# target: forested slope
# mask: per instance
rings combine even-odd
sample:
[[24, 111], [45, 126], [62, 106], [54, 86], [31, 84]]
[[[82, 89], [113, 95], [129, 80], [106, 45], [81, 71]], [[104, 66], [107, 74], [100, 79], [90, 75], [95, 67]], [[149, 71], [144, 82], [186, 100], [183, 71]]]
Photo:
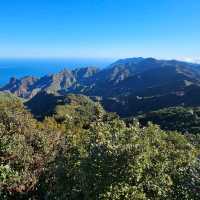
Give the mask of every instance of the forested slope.
[[[183, 135], [176, 132], [166, 131], [161, 130], [158, 126], [151, 124], [141, 128], [137, 122], [126, 124], [116, 116], [105, 112], [102, 107], [86, 97], [78, 98], [72, 95], [69, 102], [64, 105], [58, 106], [54, 115], [47, 117], [41, 122], [35, 120], [32, 116], [25, 108], [20, 100], [12, 100], [0, 98], [0, 153], [1, 157], [0, 174], [0, 199], [72, 199], [76, 200], [101, 199], [114, 199], [118, 200], [125, 199], [181, 199], [199, 199], [200, 190], [199, 185], [199, 171], [198, 148], [191, 144]], [[86, 111], [92, 112], [92, 117], [89, 115], [83, 116]], [[77, 123], [80, 119], [81, 123]], [[71, 120], [66, 119], [70, 117]]]

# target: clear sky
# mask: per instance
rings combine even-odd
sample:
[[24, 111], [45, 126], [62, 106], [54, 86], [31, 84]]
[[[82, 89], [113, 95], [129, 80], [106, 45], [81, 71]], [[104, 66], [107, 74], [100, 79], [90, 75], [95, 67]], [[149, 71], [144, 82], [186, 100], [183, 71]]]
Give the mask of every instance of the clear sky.
[[139, 56], [163, 58], [182, 58], [187, 59], [191, 58], [198, 59], [200, 56], [200, 0], [0, 0], [0, 57], [53, 57], [106, 58], [118, 58]]

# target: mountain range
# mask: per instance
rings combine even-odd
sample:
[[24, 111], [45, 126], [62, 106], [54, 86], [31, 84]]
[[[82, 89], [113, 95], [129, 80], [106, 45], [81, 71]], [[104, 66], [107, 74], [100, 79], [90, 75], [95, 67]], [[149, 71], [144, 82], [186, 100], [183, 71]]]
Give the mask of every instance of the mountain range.
[[32, 105], [42, 102], [46, 103], [46, 97], [50, 98], [61, 97], [70, 93], [79, 94], [83, 94], [89, 96], [93, 99], [100, 101], [106, 110], [113, 112], [117, 112], [121, 117], [127, 117], [137, 115], [146, 112], [173, 106], [200, 106], [200, 64], [191, 63], [174, 60], [160, 60], [152, 58], [130, 58], [118, 60], [102, 70], [95, 67], [88, 67], [71, 70], [65, 69], [58, 73], [44, 76], [40, 78], [36, 77], [27, 76], [20, 79], [11, 78], [9, 83], [2, 87], [0, 91], [5, 91], [10, 92], [22, 98], [26, 99], [28, 105]]

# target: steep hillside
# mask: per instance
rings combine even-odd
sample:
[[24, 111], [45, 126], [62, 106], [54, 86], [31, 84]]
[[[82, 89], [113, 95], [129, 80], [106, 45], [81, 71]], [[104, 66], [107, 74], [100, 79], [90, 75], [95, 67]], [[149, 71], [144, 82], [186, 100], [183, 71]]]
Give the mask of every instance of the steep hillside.
[[[124, 117], [135, 115], [153, 110], [164, 108], [164, 107], [185, 105], [188, 106], [200, 106], [199, 91], [200, 93], [200, 65], [173, 60], [159, 60], [152, 58], [130, 58], [119, 60], [104, 69], [100, 70], [94, 67], [83, 68], [72, 70], [64, 70], [56, 74], [48, 75], [40, 78], [28, 77], [17, 79], [12, 78], [10, 82], [0, 90], [4, 91], [8, 91], [15, 94], [20, 97], [30, 99], [35, 96], [35, 100], [38, 98], [37, 93], [41, 97], [42, 95], [47, 93], [62, 97], [70, 93], [79, 94], [83, 94], [92, 97], [99, 97], [105, 109], [112, 112], [116, 112], [120, 115]], [[42, 104], [37, 107], [44, 108], [48, 105]]]
[[165, 108], [160, 110], [149, 112], [143, 115], [141, 115], [137, 117], [141, 124], [146, 126], [148, 122], [152, 122], [156, 124], [160, 125], [161, 128], [165, 130], [176, 130], [182, 133], [199, 134], [200, 132], [200, 107], [168, 107], [170, 108]]
[[78, 88], [80, 84], [87, 83], [90, 77], [94, 75], [94, 74], [98, 72], [98, 69], [94, 67], [88, 67], [86, 68], [76, 69], [71, 71], [71, 70], [64, 69], [64, 70], [58, 73], [44, 76], [40, 78], [33, 77], [29, 77], [29, 76], [21, 78], [22, 79], [11, 78], [9, 83], [0, 89], [0, 91], [8, 91], [15, 94], [20, 97], [24, 98], [29, 99], [36, 95], [38, 92], [43, 91], [47, 91], [47, 92], [55, 94], [61, 92], [63, 89], [66, 93], [69, 89], [74, 89]]
[[[200, 81], [200, 65], [193, 64], [177, 61], [173, 61], [157, 60], [152, 58], [142, 59], [141, 58], [136, 63], [134, 58], [132, 63], [130, 60], [132, 59], [125, 59], [123, 64], [123, 60], [118, 61], [112, 64], [111, 67], [101, 71], [94, 76], [94, 81], [95, 85], [87, 92], [88, 95], [109, 96], [118, 96], [119, 94], [123, 95], [140, 93], [143, 91], [156, 88], [161, 88], [160, 90], [166, 89], [170, 84], [174, 86], [169, 91], [181, 88], [187, 85], [191, 84], [195, 84], [199, 85]], [[160, 94], [160, 91], [156, 92]]]
[[14, 77], [11, 78], [9, 83], [3, 87], [2, 86], [1, 91], [7, 91], [12, 93], [22, 98], [32, 98], [30, 97], [34, 96], [34, 90], [37, 88], [33, 87], [34, 85], [39, 79], [35, 77], [28, 76], [21, 79], [17, 79]]
[[11, 102], [6, 105], [0, 103], [0, 158], [1, 162], [0, 169], [0, 200], [22, 200], [59, 199], [88, 200], [100, 199], [105, 200], [112, 199], [117, 200], [121, 199], [125, 200], [136, 199], [140, 200], [169, 199], [188, 199], [195, 200], [200, 198], [199, 186], [200, 174], [199, 151], [198, 147], [199, 139], [195, 141], [195, 146], [190, 143], [185, 136], [176, 132], [166, 131], [161, 130], [158, 126], [150, 124], [146, 127], [140, 127], [138, 123], [129, 123], [128, 125], [118, 118], [108, 118], [106, 112], [102, 109], [100, 105], [95, 103], [85, 96], [69, 95], [65, 98], [65, 104], [56, 106], [54, 115], [41, 122], [35, 120], [22, 104]]
[[162, 94], [157, 94], [153, 96], [142, 96], [144, 97], [139, 96], [131, 95], [115, 97], [103, 98], [101, 101], [105, 109], [111, 112], [116, 112], [122, 117], [128, 117], [133, 116], [147, 112], [167, 107], [178, 106], [200, 106], [200, 87], [198, 86], [189, 86], [185, 88], [183, 89], [185, 90], [170, 92], [172, 93]]
[[46, 117], [50, 116], [54, 116], [57, 122], [62, 123], [65, 121], [71, 121], [72, 119], [78, 123], [82, 123], [86, 124], [88, 121], [88, 123], [94, 120], [96, 116], [106, 114], [106, 113], [101, 105], [97, 102], [95, 102], [88, 97], [83, 95], [67, 94], [69, 95], [58, 95], [50, 94], [46, 92], [40, 92], [34, 97], [29, 101], [25, 103], [25, 105], [37, 119], [42, 120]]

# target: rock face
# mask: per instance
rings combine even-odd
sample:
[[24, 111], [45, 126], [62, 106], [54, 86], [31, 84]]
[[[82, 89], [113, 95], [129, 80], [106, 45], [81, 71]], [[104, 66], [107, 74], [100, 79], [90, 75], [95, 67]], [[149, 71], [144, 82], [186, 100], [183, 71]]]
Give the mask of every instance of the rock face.
[[72, 71], [70, 70], [65, 69], [62, 71], [58, 73], [50, 75], [47, 75], [40, 78], [33, 77], [29, 76], [21, 78], [22, 79], [17, 79], [13, 77], [10, 79], [9, 83], [0, 89], [0, 91], [7, 91], [13, 93], [18, 96], [27, 99], [29, 99], [36, 95], [38, 92], [42, 91], [46, 91], [46, 92], [55, 94], [63, 91], [67, 92], [70, 89], [75, 89], [81, 83], [86, 83], [89, 79], [93, 75], [98, 72], [98, 69], [94, 67], [88, 67], [86, 68], [76, 69]]
[[8, 91], [15, 94], [16, 95], [23, 98], [29, 98], [35, 95], [33, 95], [34, 90], [33, 89], [34, 84], [38, 81], [38, 78], [33, 77], [29, 76], [28, 76], [21, 79], [17, 79], [14, 77], [11, 78], [9, 83], [2, 88], [1, 87], [1, 91]]
[[8, 91], [26, 99], [30, 99], [40, 92], [44, 92], [56, 95], [65, 95], [70, 93], [81, 94], [93, 97], [98, 97], [107, 110], [117, 112], [122, 116], [128, 116], [153, 109], [160, 109], [164, 106], [189, 105], [200, 105], [200, 101], [198, 97], [200, 93], [200, 65], [196, 64], [172, 60], [159, 60], [152, 58], [129, 58], [125, 59], [119, 60], [104, 69], [100, 70], [94, 67], [90, 67], [72, 70], [68, 70], [66, 69], [56, 74], [48, 75], [40, 78], [30, 77], [25, 77], [21, 79], [11, 78], [10, 82], [1, 89], [1, 91]]

